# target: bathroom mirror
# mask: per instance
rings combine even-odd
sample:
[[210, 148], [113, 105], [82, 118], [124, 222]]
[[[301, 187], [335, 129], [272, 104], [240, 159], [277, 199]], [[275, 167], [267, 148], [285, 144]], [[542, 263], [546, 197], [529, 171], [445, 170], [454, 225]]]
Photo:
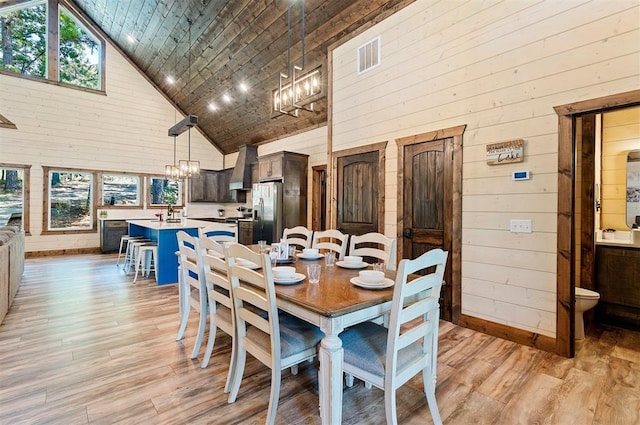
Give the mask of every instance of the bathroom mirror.
[[640, 150], [630, 151], [627, 157], [626, 192], [626, 199], [627, 209], [626, 220], [629, 227], [637, 226], [635, 227], [640, 227]]

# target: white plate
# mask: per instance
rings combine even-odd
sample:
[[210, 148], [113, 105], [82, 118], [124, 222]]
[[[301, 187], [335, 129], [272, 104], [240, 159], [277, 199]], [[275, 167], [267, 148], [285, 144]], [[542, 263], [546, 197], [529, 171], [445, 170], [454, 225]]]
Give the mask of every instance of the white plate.
[[387, 288], [393, 286], [395, 282], [391, 279], [385, 277], [382, 281], [375, 283], [369, 283], [361, 281], [359, 277], [350, 278], [350, 282], [355, 285], [367, 289], [382, 289]]
[[285, 285], [290, 284], [294, 284], [302, 281], [307, 277], [303, 274], [299, 273], [293, 273], [295, 274], [291, 277], [287, 278], [275, 278], [274, 276], [274, 283], [279, 284]]
[[236, 263], [237, 263], [238, 266], [245, 267], [252, 270], [255, 270], [260, 268], [261, 267], [257, 264], [247, 260], [239, 258]]
[[313, 257], [305, 257], [303, 253], [299, 253], [295, 255], [298, 256], [296, 257], [302, 259], [307, 260], [316, 260], [324, 257], [324, 254], [319, 253], [317, 256]]
[[343, 268], [352, 269], [360, 269], [365, 268], [369, 266], [369, 264], [365, 262], [357, 263], [351, 263], [344, 261], [336, 261], [336, 265]]

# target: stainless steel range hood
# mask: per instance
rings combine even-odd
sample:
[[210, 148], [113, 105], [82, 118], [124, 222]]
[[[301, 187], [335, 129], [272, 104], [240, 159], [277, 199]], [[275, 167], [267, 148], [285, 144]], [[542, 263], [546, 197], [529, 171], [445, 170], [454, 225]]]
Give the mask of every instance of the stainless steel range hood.
[[239, 152], [236, 164], [232, 173], [229, 186], [231, 190], [249, 190], [252, 188], [251, 169], [251, 164], [257, 163], [257, 145], [243, 145], [239, 147]]

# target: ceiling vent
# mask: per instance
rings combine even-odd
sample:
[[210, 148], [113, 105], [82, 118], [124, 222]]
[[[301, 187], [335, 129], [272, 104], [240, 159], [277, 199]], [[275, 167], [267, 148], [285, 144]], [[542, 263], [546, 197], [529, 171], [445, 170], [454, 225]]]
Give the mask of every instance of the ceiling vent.
[[380, 36], [377, 37], [362, 45], [358, 48], [357, 55], [357, 66], [358, 74], [360, 74], [370, 70], [380, 65], [381, 47]]

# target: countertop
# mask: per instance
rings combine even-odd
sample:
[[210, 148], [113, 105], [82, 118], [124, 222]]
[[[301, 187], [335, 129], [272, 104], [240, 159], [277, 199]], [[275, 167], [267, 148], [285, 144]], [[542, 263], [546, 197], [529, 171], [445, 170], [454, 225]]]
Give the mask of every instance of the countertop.
[[125, 220], [131, 224], [156, 230], [172, 230], [190, 228], [202, 228], [211, 225], [211, 222], [193, 219], [187, 219], [186, 222], [168, 223], [166, 221], [150, 220], [143, 220], [136, 219], [132, 220]]
[[607, 246], [613, 246], [629, 248], [636, 248], [640, 249], [640, 242], [637, 233], [635, 243], [632, 239], [633, 233], [640, 232], [636, 230], [632, 232], [622, 231], [618, 231], [614, 233], [614, 239], [603, 239], [601, 231], [596, 232], [596, 245]]

